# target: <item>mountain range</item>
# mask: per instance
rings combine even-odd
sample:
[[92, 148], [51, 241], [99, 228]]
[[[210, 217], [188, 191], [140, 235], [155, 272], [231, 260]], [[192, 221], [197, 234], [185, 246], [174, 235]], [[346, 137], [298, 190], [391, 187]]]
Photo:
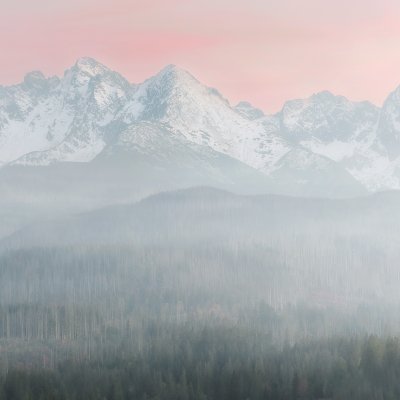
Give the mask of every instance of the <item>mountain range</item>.
[[22, 83], [8, 87], [0, 86], [0, 188], [4, 192], [25, 195], [20, 187], [30, 185], [34, 192], [45, 181], [55, 193], [65, 184], [70, 189], [80, 177], [84, 188], [95, 181], [102, 185], [107, 180], [106, 193], [117, 187], [120, 193], [134, 186], [148, 191], [205, 184], [232, 189], [239, 186], [244, 192], [261, 193], [270, 192], [303, 196], [344, 197], [379, 191], [400, 189], [400, 87], [390, 94], [381, 108], [367, 102], [353, 102], [329, 92], [317, 93], [306, 99], [289, 100], [278, 113], [268, 115], [245, 101], [233, 106], [216, 90], [200, 83], [190, 73], [171, 65], [140, 84], [132, 84], [122, 76], [91, 58], [82, 58], [61, 77], [46, 77], [39, 71], [28, 73]]

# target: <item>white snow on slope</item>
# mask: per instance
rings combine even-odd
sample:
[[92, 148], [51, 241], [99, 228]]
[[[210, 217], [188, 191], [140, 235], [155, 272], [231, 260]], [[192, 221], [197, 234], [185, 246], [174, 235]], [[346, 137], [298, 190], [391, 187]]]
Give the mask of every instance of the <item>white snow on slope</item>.
[[[307, 99], [293, 100], [286, 103], [281, 111], [275, 115], [267, 115], [243, 101], [234, 107], [216, 90], [203, 85], [187, 72], [171, 64], [141, 84], [133, 85], [116, 73], [91, 58], [82, 58], [60, 78], [46, 78], [39, 72], [28, 73], [23, 83], [9, 87], [0, 87], [0, 166], [16, 163], [26, 165], [49, 165], [60, 161], [89, 162], [115, 141], [119, 134], [128, 127], [144, 122], [165, 125], [169, 134], [175, 134], [193, 143], [208, 146], [212, 149], [235, 158], [268, 175], [287, 165], [280, 162], [286, 154], [309, 154], [324, 157], [338, 164], [371, 191], [400, 188], [400, 87], [389, 96], [381, 110], [369, 102], [352, 102], [343, 97], [324, 92], [318, 93]], [[303, 167], [310, 168], [318, 163], [308, 164], [306, 155]], [[148, 143], [154, 152], [158, 152], [157, 143]], [[296, 163], [301, 170], [301, 158], [297, 158]]]

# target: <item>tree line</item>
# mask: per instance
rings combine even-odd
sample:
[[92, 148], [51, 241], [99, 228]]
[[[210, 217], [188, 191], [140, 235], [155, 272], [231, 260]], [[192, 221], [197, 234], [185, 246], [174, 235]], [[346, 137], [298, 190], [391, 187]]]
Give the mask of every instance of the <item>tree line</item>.
[[152, 344], [144, 351], [139, 353], [126, 347], [117, 356], [113, 355], [102, 360], [82, 361], [70, 360], [60, 363], [54, 368], [13, 368], [0, 377], [0, 400], [126, 400], [130, 399], [177, 400], [337, 400], [392, 400], [400, 398], [400, 339], [371, 336], [348, 339], [329, 339], [284, 346], [278, 350], [265, 336], [257, 336], [244, 331], [219, 326], [196, 329], [176, 329], [172, 335], [153, 332], [148, 339]]

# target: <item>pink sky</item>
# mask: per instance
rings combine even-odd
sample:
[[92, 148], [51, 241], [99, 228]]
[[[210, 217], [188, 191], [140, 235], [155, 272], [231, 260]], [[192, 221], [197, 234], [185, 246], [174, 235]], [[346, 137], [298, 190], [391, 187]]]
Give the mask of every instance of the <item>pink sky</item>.
[[187, 69], [201, 81], [220, 90], [233, 103], [245, 99], [269, 112], [277, 111], [287, 99], [306, 97], [317, 91], [328, 90], [355, 100], [370, 100], [380, 105], [386, 96], [400, 84], [400, 0], [170, 0], [0, 0], [0, 52], [1, 56], [0, 81], [3, 85], [21, 81], [26, 72], [38, 69], [49, 75], [60, 75], [81, 56], [92, 56], [117, 71], [133, 82], [139, 82], [171, 63]]

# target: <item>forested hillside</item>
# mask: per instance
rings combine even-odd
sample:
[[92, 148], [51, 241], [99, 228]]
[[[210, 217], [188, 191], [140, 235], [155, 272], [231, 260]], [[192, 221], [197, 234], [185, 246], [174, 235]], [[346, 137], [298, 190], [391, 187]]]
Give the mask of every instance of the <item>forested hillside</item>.
[[36, 221], [6, 237], [0, 243], [0, 366], [4, 399], [280, 399], [388, 399], [398, 396], [397, 374], [399, 345], [396, 339], [389, 339], [400, 331], [400, 304], [398, 267], [400, 218], [397, 193], [386, 193], [357, 199], [337, 200], [311, 199], [277, 196], [242, 196], [205, 187], [158, 194], [133, 204], [108, 207], [85, 213]]

